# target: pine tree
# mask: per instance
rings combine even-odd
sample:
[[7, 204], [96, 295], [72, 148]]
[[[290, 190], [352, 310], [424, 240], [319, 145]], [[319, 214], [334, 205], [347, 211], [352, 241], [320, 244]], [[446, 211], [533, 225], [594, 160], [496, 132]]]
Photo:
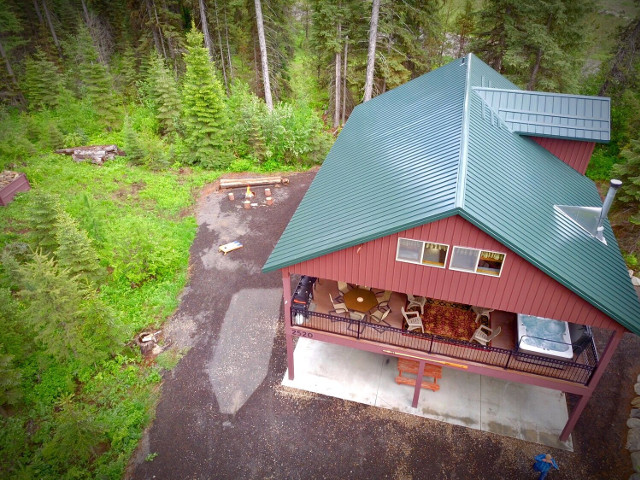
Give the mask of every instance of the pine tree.
[[42, 50], [38, 49], [32, 56], [28, 57], [25, 63], [25, 68], [24, 79], [22, 83], [22, 90], [26, 97], [30, 108], [34, 109], [49, 108], [57, 107], [58, 101], [58, 97], [61, 92], [62, 86], [61, 79], [56, 66], [47, 56]]
[[96, 454], [98, 444], [105, 440], [105, 427], [88, 405], [73, 401], [73, 395], [67, 395], [57, 402], [55, 421], [52, 438], [44, 443], [41, 451], [44, 459], [49, 463], [65, 471], [68, 465], [76, 463], [81, 464], [89, 460], [91, 456]]
[[475, 32], [475, 39], [472, 43], [470, 50], [474, 52], [494, 69], [503, 74], [505, 57], [513, 42], [513, 38], [517, 33], [518, 27], [527, 21], [524, 17], [524, 3], [519, 0], [489, 0], [484, 3], [477, 20]]
[[476, 30], [476, 39], [471, 49], [476, 52], [495, 69], [508, 76], [511, 80], [529, 90], [561, 91], [566, 92], [576, 90], [581, 58], [585, 42], [586, 22], [587, 14], [593, 11], [594, 3], [590, 0], [576, 2], [572, 0], [547, 0], [543, 2], [528, 3], [515, 0], [490, 0], [483, 5]]
[[183, 81], [183, 118], [185, 129], [185, 142], [190, 151], [189, 163], [196, 163], [204, 166], [217, 168], [224, 167], [226, 162], [222, 161], [227, 141], [227, 115], [223, 89], [213, 69], [207, 50], [203, 46], [203, 38], [201, 33], [192, 25], [191, 31], [187, 35], [187, 52], [184, 58], [186, 69]]
[[124, 121], [123, 130], [124, 149], [127, 158], [133, 165], [141, 165], [146, 154], [142, 146], [138, 135], [131, 124], [131, 119], [127, 116]]
[[56, 229], [57, 219], [60, 208], [60, 204], [59, 197], [43, 192], [37, 191], [33, 193], [33, 204], [30, 210], [31, 237], [36, 249], [38, 249], [46, 254], [53, 253], [58, 247], [58, 242], [56, 234]]
[[58, 361], [64, 363], [73, 362], [80, 366], [86, 366], [106, 358], [112, 351], [116, 344], [117, 333], [113, 316], [100, 299], [96, 291], [88, 288], [78, 279], [71, 276], [68, 270], [61, 269], [51, 257], [36, 251], [31, 261], [19, 267], [20, 286], [19, 295], [25, 303], [24, 317], [34, 330], [35, 340], [43, 346], [45, 352], [51, 355]]
[[149, 88], [156, 111], [156, 116], [160, 126], [161, 134], [168, 135], [176, 134], [179, 130], [180, 118], [180, 114], [182, 107], [176, 80], [173, 75], [165, 65], [161, 57], [157, 55], [153, 55], [150, 65], [148, 77]]
[[631, 221], [640, 224], [640, 140], [631, 140], [630, 146], [622, 151], [621, 155], [625, 161], [614, 165], [612, 169], [612, 174], [623, 182], [620, 188], [620, 192], [616, 197], [618, 201], [628, 204], [634, 207], [636, 213], [631, 217]]
[[70, 215], [63, 211], [59, 211], [57, 219], [56, 226], [57, 231], [56, 236], [59, 247], [55, 253], [60, 267], [67, 270], [71, 276], [89, 284], [96, 282], [101, 276], [98, 256], [89, 239], [85, 231], [80, 228], [78, 224]]
[[77, 63], [78, 87], [81, 95], [87, 97], [108, 127], [115, 126], [117, 115], [117, 102], [114, 92], [112, 79], [105, 65], [99, 61], [99, 57], [91, 36], [86, 26], [80, 23], [72, 50], [73, 60]]
[[16, 355], [8, 352], [7, 344], [11, 343], [20, 350], [24, 343], [21, 337], [19, 343], [15, 341], [16, 333], [12, 327], [18, 323], [19, 316], [17, 307], [9, 288], [2, 288], [0, 291], [0, 323], [3, 327], [0, 330], [0, 414], [5, 415], [3, 408], [4, 405], [13, 405], [17, 404], [21, 397], [20, 385], [21, 371], [16, 367], [15, 362]]

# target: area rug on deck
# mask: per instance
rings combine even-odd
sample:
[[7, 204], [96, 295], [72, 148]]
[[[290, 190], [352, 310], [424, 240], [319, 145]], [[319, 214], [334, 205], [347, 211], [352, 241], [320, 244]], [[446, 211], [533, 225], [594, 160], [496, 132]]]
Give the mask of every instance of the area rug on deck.
[[[471, 337], [478, 326], [475, 322], [476, 314], [471, 311], [469, 305], [460, 304], [431, 299], [427, 299], [424, 309], [424, 314], [422, 318], [425, 333], [429, 333], [441, 336], [468, 341]], [[482, 321], [487, 319], [483, 316]], [[403, 328], [406, 329], [406, 323]]]

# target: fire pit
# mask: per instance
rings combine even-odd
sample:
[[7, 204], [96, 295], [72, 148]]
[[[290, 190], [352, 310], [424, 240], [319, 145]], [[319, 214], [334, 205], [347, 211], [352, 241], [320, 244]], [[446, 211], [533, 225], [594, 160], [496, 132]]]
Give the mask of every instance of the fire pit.
[[11, 202], [17, 193], [30, 190], [30, 185], [24, 173], [21, 173], [7, 170], [0, 173], [0, 205], [4, 206]]

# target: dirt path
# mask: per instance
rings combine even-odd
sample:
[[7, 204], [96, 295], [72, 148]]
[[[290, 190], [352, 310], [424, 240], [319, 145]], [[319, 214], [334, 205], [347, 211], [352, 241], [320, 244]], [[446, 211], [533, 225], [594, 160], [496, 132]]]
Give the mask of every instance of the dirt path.
[[[177, 367], [166, 376], [155, 419], [130, 466], [128, 479], [240, 479], [382, 478], [405, 479], [537, 479], [530, 467], [533, 456], [544, 449], [537, 445], [400, 413], [281, 387], [281, 382], [286, 366], [279, 273], [261, 274], [261, 268], [314, 176], [313, 172], [294, 175], [289, 186], [274, 191], [275, 205], [245, 212], [238, 201], [229, 202], [224, 195], [211, 191], [202, 200], [198, 214], [199, 231], [191, 249], [191, 278], [168, 330], [177, 347], [190, 349]], [[640, 338], [627, 334], [574, 432], [574, 452], [552, 451], [562, 470], [550, 473], [549, 479], [628, 479], [632, 472], [629, 456], [624, 448], [633, 382], [640, 371]], [[222, 257], [217, 251], [218, 245], [235, 240], [241, 241], [245, 247]], [[144, 461], [150, 453], [157, 454], [152, 461]]]

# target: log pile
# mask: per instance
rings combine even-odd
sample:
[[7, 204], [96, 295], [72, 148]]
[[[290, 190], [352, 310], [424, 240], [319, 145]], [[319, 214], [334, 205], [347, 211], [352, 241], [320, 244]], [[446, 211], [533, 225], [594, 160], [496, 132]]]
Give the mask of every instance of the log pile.
[[74, 161], [79, 162], [90, 160], [92, 164], [102, 165], [105, 161], [114, 159], [116, 155], [121, 156], [127, 155], [115, 145], [91, 145], [89, 146], [82, 146], [60, 149], [55, 151], [55, 153], [62, 154], [71, 155]]

